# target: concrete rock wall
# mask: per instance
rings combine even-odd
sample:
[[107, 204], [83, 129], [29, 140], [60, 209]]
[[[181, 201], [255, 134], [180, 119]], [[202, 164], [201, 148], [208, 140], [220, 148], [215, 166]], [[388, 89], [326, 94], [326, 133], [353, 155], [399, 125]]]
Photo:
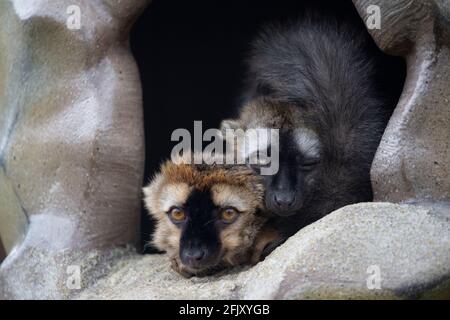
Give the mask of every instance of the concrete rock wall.
[[[128, 1], [112, 0], [6, 0], [0, 2], [0, 162], [0, 235], [9, 255], [0, 268], [0, 296], [13, 297], [58, 297], [62, 294], [59, 289], [68, 265], [82, 252], [138, 242], [139, 234], [139, 213], [144, 160], [144, 146], [141, 92], [138, 71], [128, 47], [128, 34], [134, 20], [149, 2], [141, 0]], [[73, 29], [72, 18], [77, 18], [76, 8], [79, 8], [81, 28]], [[42, 290], [36, 290], [36, 285], [27, 280], [36, 278]]]
[[370, 14], [366, 11], [369, 5], [378, 5], [381, 10], [381, 28], [369, 30], [379, 47], [387, 53], [404, 56], [407, 62], [407, 77], [402, 96], [386, 130], [374, 161], [371, 174], [373, 183], [375, 200], [395, 202], [410, 201], [419, 202], [423, 201], [450, 202], [450, 0], [426, 0], [420, 1], [400, 0], [396, 1], [378, 0], [353, 0], [361, 15], [366, 21]]

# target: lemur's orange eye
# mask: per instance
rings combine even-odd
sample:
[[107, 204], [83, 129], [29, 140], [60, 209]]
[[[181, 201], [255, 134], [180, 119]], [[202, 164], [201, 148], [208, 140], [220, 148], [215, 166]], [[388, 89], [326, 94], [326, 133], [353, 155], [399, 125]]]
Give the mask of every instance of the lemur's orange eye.
[[169, 213], [170, 218], [175, 222], [181, 222], [185, 220], [186, 219], [186, 215], [184, 211], [181, 209], [177, 207], [175, 207], [171, 209]]
[[221, 218], [224, 222], [229, 223], [231, 223], [235, 221], [238, 216], [238, 212], [236, 209], [229, 207], [230, 208], [225, 208], [221, 213]]

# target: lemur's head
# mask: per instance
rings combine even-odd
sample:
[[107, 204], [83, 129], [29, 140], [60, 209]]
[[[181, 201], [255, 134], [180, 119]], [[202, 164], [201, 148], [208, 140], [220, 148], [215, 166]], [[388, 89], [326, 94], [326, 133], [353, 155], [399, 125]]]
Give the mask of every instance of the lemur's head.
[[152, 243], [159, 249], [168, 252], [176, 266], [177, 271], [185, 275], [198, 275], [225, 266], [237, 265], [247, 258], [256, 236], [265, 220], [258, 212], [262, 206], [264, 190], [259, 178], [244, 166], [231, 166], [215, 164], [210, 165], [202, 164], [191, 164], [186, 161], [176, 164], [170, 160], [161, 165], [161, 171], [156, 175], [148, 186], [144, 188], [145, 203], [151, 215], [156, 221], [156, 227]]
[[[275, 157], [278, 161], [278, 171], [271, 175], [262, 175], [265, 191], [265, 203], [267, 211], [282, 216], [290, 216], [302, 209], [311, 192], [317, 189], [313, 186], [317, 183], [321, 165], [321, 143], [317, 134], [312, 127], [302, 121], [306, 117], [296, 106], [264, 98], [260, 98], [251, 101], [243, 106], [239, 118], [222, 121], [222, 129], [242, 130], [268, 128], [279, 130], [279, 139], [275, 141], [258, 141], [256, 148], [246, 148], [255, 144], [251, 141], [254, 137], [250, 137], [244, 148], [239, 145], [235, 147], [255, 173], [260, 173], [260, 166], [256, 164], [249, 164], [247, 160], [255, 154], [262, 152], [267, 153], [269, 149], [279, 150], [279, 154]], [[276, 148], [272, 148], [272, 144], [277, 144]]]

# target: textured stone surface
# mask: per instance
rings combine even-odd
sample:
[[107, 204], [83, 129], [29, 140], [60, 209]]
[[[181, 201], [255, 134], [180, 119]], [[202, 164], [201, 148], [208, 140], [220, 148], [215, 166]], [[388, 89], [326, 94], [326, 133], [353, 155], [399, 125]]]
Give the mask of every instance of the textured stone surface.
[[6, 252], [4, 247], [0, 239], [0, 264], [6, 256]]
[[406, 57], [407, 65], [407, 76], [403, 94], [386, 130], [374, 161], [371, 173], [376, 200], [394, 202], [414, 200], [419, 201], [450, 201], [450, 0], [426, 0], [420, 1], [400, 0], [396, 1], [378, 0], [353, 0], [363, 19], [367, 19], [367, 6], [378, 5], [381, 10], [381, 29], [369, 30], [377, 43], [385, 52]]
[[[77, 298], [126, 299], [248, 299], [375, 298], [425, 298], [450, 297], [450, 211], [443, 214], [429, 208], [407, 205], [398, 205], [382, 203], [350, 205], [305, 228], [272, 253], [265, 261], [250, 269], [218, 277], [184, 279], [170, 270], [166, 255], [157, 255], [142, 257], [133, 254], [113, 267], [110, 274], [95, 285], [80, 294]], [[369, 266], [376, 266], [380, 269], [381, 289], [368, 290], [367, 283]]]
[[[17, 297], [59, 297], [65, 294], [60, 291], [59, 276], [50, 280], [49, 276], [66, 269], [64, 263], [69, 265], [81, 252], [136, 242], [139, 236], [139, 214], [144, 155], [144, 146], [141, 93], [138, 72], [128, 47], [128, 33], [133, 21], [149, 1], [92, 0], [5, 0], [0, 2], [0, 149], [0, 235], [9, 255], [0, 267], [0, 296]], [[68, 9], [72, 5], [78, 5], [81, 11], [81, 30], [71, 30], [67, 27]]]

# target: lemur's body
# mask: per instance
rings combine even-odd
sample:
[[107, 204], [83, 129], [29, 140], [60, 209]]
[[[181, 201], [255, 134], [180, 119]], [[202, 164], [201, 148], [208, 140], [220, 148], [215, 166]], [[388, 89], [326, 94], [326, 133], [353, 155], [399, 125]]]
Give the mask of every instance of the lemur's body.
[[377, 81], [375, 75], [375, 58], [368, 53], [367, 35], [335, 20], [322, 18], [306, 18], [288, 26], [267, 28], [254, 43], [249, 67], [248, 90], [238, 119], [223, 121], [223, 127], [228, 129], [275, 128], [280, 130], [279, 148], [280, 152], [279, 172], [275, 175], [264, 177], [266, 190], [265, 201], [268, 211], [276, 214], [270, 223], [288, 238], [302, 227], [345, 205], [372, 200], [370, 169], [375, 152], [396, 100], [382, 98], [377, 90]]
[[[174, 269], [184, 276], [207, 275], [224, 268], [258, 261], [260, 253], [268, 242], [260, 232], [267, 218], [262, 214], [264, 190], [260, 178], [245, 166], [189, 164], [186, 157], [178, 165], [169, 160], [161, 166], [161, 170], [144, 190], [146, 206], [157, 223], [152, 243], [159, 249], [168, 253], [172, 260]], [[256, 238], [261, 235], [259, 244], [255, 244]]]

